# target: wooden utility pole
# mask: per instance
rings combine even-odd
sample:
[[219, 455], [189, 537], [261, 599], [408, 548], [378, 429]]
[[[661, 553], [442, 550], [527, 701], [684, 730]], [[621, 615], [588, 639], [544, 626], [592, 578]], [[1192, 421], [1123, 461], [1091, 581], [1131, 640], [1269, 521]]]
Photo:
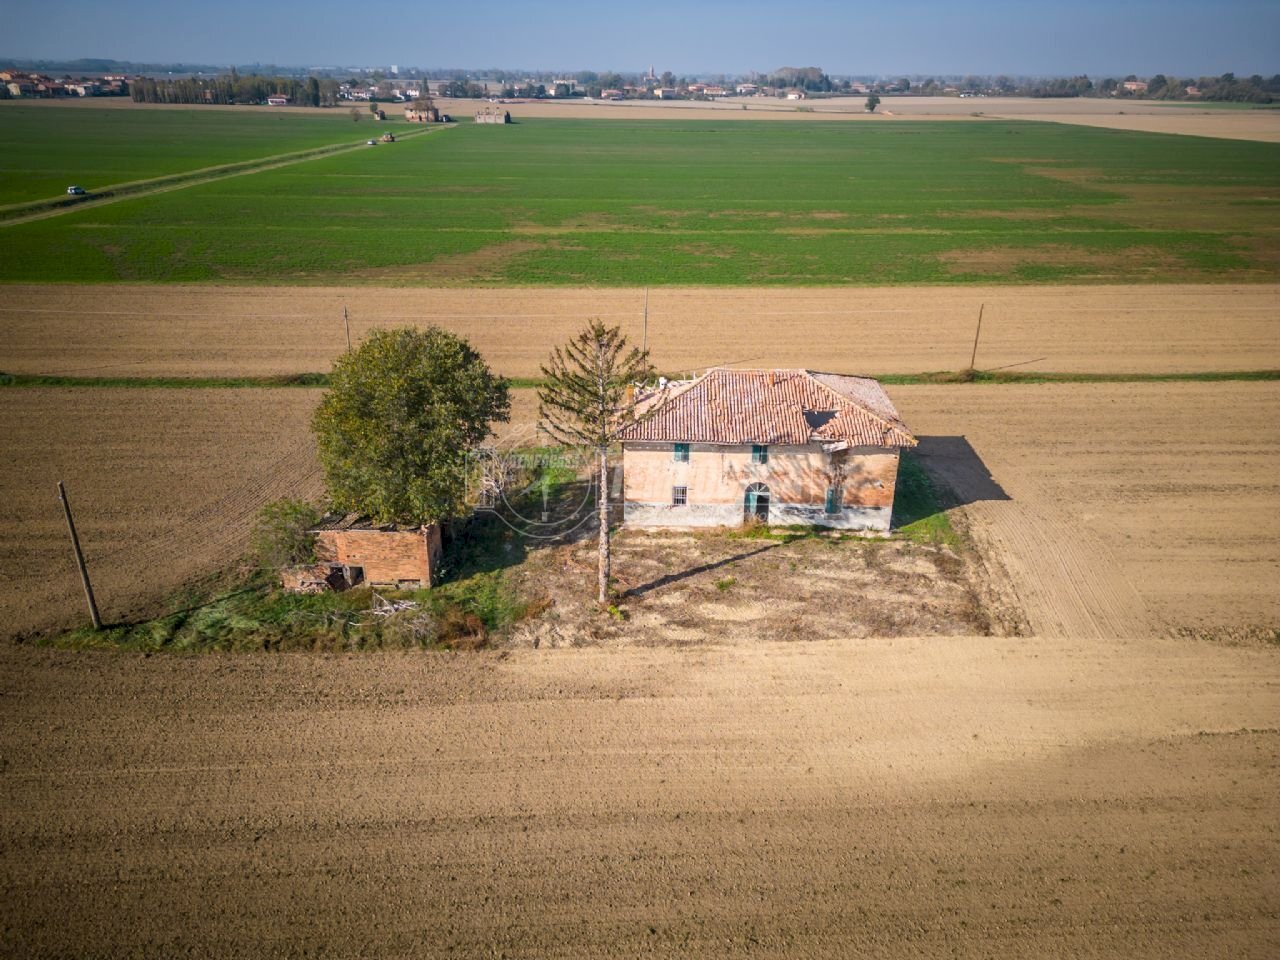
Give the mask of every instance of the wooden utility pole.
[[642, 352], [647, 352], [647, 333], [649, 306], [649, 290], [646, 286], [645, 291], [643, 327]]
[[59, 498], [63, 507], [77, 565], [82, 582], [89, 608], [94, 629], [101, 630], [102, 624], [73, 519], [63, 482], [59, 481], [57, 485]]
[[344, 326], [346, 334], [346, 338], [348, 351], [351, 351], [351, 341], [348, 311], [346, 306], [344, 303]]
[[976, 356], [981, 329], [982, 320], [985, 304], [980, 304], [980, 309], [979, 314], [969, 369], [972, 370], [975, 368]]

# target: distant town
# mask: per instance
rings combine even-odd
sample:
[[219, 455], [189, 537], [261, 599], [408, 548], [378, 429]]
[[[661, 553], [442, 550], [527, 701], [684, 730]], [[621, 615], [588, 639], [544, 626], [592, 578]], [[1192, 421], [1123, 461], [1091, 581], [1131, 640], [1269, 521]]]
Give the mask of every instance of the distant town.
[[741, 75], [680, 76], [651, 67], [644, 73], [437, 70], [391, 66], [352, 68], [211, 67], [188, 65], [137, 65], [111, 61], [73, 61], [60, 64], [20, 63], [0, 71], [0, 99], [129, 96], [136, 102], [156, 103], [297, 105], [325, 107], [352, 101], [405, 102], [428, 96], [481, 99], [706, 100], [758, 97], [792, 100], [838, 96], [914, 96], [1071, 98], [1082, 97], [1270, 103], [1280, 100], [1280, 75], [1182, 77], [1167, 75], [1106, 77], [920, 76], [831, 76], [818, 67], [785, 67], [766, 73], [752, 72]]

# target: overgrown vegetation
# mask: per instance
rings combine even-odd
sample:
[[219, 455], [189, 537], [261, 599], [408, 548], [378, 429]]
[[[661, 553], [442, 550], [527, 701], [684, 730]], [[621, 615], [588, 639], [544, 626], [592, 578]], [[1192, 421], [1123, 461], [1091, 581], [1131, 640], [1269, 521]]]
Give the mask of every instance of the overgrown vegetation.
[[251, 535], [252, 548], [260, 569], [269, 575], [283, 567], [312, 562], [315, 558], [315, 536], [310, 532], [321, 518], [320, 511], [313, 505], [305, 501], [294, 499], [282, 499], [265, 505], [260, 512]]
[[[484, 646], [497, 634], [542, 609], [538, 602], [519, 599], [500, 571], [477, 575], [430, 590], [377, 593], [366, 587], [340, 592], [298, 594], [281, 592], [266, 575], [257, 575], [233, 591], [209, 598], [198, 588], [175, 595], [169, 602], [173, 612], [141, 622], [109, 626], [100, 632], [84, 627], [45, 641], [52, 646], [80, 648], [111, 648], [152, 652], [265, 651], [346, 651], [392, 649], [472, 649]], [[413, 607], [389, 613], [385, 611], [389, 602], [412, 601]]]

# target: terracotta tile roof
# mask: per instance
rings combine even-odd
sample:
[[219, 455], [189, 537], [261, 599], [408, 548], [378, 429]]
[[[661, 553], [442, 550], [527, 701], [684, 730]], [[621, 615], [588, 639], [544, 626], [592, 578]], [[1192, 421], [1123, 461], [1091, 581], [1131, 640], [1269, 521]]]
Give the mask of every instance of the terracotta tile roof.
[[806, 444], [814, 441], [829, 444], [910, 447], [917, 444], [879, 383], [873, 379], [797, 370], [745, 370], [714, 368], [695, 380], [671, 383], [639, 399], [640, 421], [623, 430], [622, 440], [738, 444]]

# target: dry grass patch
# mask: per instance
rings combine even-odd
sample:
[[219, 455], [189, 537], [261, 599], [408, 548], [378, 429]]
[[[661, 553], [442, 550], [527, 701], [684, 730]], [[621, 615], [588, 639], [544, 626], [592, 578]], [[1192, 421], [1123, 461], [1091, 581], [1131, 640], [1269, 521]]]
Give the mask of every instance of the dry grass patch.
[[830, 638], [969, 635], [993, 633], [993, 626], [975, 589], [969, 560], [951, 549], [908, 542], [762, 531], [756, 535], [722, 531], [692, 533], [623, 531], [615, 540], [615, 608], [603, 612], [591, 601], [595, 559], [594, 539], [537, 551], [509, 575], [522, 592], [541, 592], [551, 603], [542, 618], [519, 625], [508, 640], [512, 646], [648, 645], [735, 644], [775, 640], [804, 641]]
[[1178, 259], [1157, 248], [1138, 246], [1106, 251], [1090, 250], [1063, 244], [1045, 244], [1030, 247], [1006, 246], [949, 251], [938, 256], [954, 275], [980, 274], [994, 276], [1007, 276], [1029, 267], [1080, 268], [1088, 271], [1092, 278], [1132, 276], [1134, 272], [1145, 272], [1155, 276], [1165, 274], [1178, 263]]

